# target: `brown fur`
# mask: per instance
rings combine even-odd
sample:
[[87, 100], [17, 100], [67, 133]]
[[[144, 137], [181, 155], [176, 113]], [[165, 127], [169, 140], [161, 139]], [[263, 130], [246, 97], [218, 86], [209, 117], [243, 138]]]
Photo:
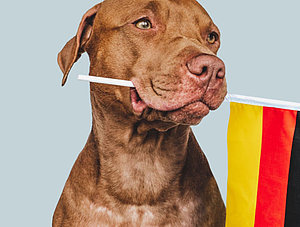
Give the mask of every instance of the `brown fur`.
[[[136, 111], [132, 106], [131, 92], [130, 88], [91, 83], [90, 88], [92, 111], [92, 130], [85, 146], [73, 167], [55, 211], [53, 218], [53, 227], [76, 226], [184, 226], [220, 227], [225, 225], [225, 208], [218, 188], [207, 161], [192, 132], [189, 125], [198, 123], [207, 113], [203, 108], [216, 109], [221, 103], [226, 93], [226, 81], [217, 73], [212, 76], [209, 70], [224, 64], [215, 56], [220, 44], [218, 40], [213, 46], [206, 41], [206, 36], [213, 31], [220, 33], [204, 9], [195, 0], [117, 0], [107, 0], [92, 8], [84, 15], [76, 36], [68, 42], [58, 56], [58, 62], [64, 74], [63, 85], [74, 62], [86, 51], [90, 59], [90, 75], [132, 80], [140, 97], [148, 106], [141, 112]], [[153, 23], [153, 29], [142, 31], [136, 28], [133, 22], [146, 15]], [[209, 61], [208, 74], [201, 77], [195, 75], [201, 64], [200, 59]]]

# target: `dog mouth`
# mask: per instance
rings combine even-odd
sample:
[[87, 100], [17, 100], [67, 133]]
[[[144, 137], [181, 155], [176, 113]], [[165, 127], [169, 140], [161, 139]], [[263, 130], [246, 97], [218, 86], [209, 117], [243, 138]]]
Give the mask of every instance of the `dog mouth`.
[[189, 102], [178, 107], [179, 106], [173, 107], [166, 107], [166, 110], [160, 110], [155, 108], [155, 107], [148, 105], [147, 104], [140, 96], [137, 91], [136, 88], [130, 88], [131, 101], [132, 107], [135, 113], [141, 116], [143, 112], [147, 107], [156, 110], [163, 112], [167, 112], [172, 115], [177, 116], [189, 115], [193, 115], [195, 117], [202, 117], [208, 114], [210, 110], [209, 106], [206, 103], [199, 99], [199, 100]]
[[145, 109], [146, 109], [148, 105], [141, 99], [136, 89], [137, 88], [130, 88], [131, 101], [132, 107], [135, 113], [138, 113], [136, 114], [141, 115]]

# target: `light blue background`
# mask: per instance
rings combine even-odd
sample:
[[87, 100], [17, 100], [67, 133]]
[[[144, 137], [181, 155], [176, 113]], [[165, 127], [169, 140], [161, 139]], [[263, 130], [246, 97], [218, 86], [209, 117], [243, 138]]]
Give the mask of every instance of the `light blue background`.
[[[91, 127], [91, 119], [88, 82], [77, 81], [76, 75], [88, 73], [88, 59], [85, 54], [72, 70], [67, 85], [62, 89], [60, 85], [62, 76], [56, 62], [56, 55], [63, 46], [75, 33], [81, 18], [85, 11], [99, 1], [87, 1], [57, 0], [47, 1], [29, 0], [27, 1], [1, 1], [0, 6], [1, 41], [0, 122], [0, 215], [0, 226], [28, 226], [33, 227], [50, 226], [52, 215], [65, 182], [75, 160], [85, 143]], [[298, 0], [275, 1], [267, 0], [236, 1], [232, 0], [210, 0], [201, 2], [219, 27], [222, 33], [222, 44], [219, 54], [226, 64], [228, 85], [230, 93], [300, 102], [299, 88], [300, 80], [299, 56], [300, 46], [300, 16], [299, 12], [300, 4]], [[227, 169], [226, 133], [229, 110], [229, 103], [224, 103], [218, 111], [212, 113], [198, 126], [194, 128], [198, 140], [208, 158], [224, 199], [226, 198]]]

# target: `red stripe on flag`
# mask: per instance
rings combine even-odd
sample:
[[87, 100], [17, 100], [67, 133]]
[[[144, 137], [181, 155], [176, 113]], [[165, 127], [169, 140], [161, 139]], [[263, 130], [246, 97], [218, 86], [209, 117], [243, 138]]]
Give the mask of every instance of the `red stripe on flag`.
[[277, 108], [263, 107], [263, 121], [262, 144], [259, 173], [257, 197], [255, 221], [255, 227], [264, 227], [268, 226], [277, 227], [284, 227], [286, 197], [289, 171], [290, 158], [296, 121], [297, 111], [278, 109]]

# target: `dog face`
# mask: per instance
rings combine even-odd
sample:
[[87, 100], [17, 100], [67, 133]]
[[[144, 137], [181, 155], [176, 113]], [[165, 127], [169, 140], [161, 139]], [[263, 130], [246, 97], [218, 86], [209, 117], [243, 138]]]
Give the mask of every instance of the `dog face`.
[[178, 124], [198, 124], [203, 117], [211, 110], [218, 108], [226, 94], [225, 68], [223, 63], [216, 55], [220, 45], [220, 34], [218, 29], [206, 12], [195, 0], [156, 0], [152, 1], [146, 0], [107, 0], [89, 10], [83, 17], [76, 36], [68, 42], [59, 55], [58, 61], [62, 70], [65, 74], [63, 84], [72, 65], [80, 56], [82, 52], [86, 51], [90, 59], [90, 75], [97, 76], [104, 76], [113, 78], [131, 80], [135, 86], [135, 89], [97, 84], [91, 84], [91, 92], [92, 100], [97, 100], [99, 104], [111, 112], [149, 121], [155, 121]]

